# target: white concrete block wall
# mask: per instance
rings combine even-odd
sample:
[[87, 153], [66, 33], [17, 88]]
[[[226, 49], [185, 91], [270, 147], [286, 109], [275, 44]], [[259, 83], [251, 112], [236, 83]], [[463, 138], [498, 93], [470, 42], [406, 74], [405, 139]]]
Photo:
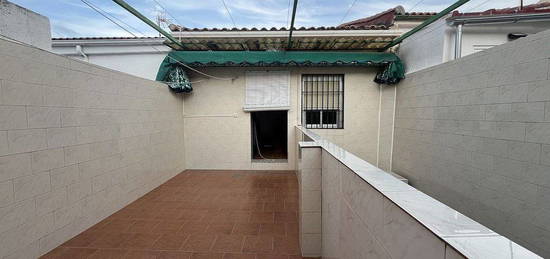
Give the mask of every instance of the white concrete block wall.
[[0, 39], [0, 128], [0, 258], [35, 258], [52, 249], [133, 201], [185, 169], [183, 141], [183, 102], [181, 96], [171, 93], [165, 85], [63, 57], [25, 45]]
[[447, 63], [410, 74], [398, 87], [393, 158], [393, 170], [409, 179], [412, 185], [472, 218], [544, 257], [550, 257], [550, 201], [550, 166], [549, 162], [550, 126], [550, 30], [537, 34]]
[[335, 259], [342, 258], [435, 258], [464, 258], [461, 254], [449, 246], [437, 236], [386, 197], [334, 157], [328, 151], [322, 150], [322, 252], [323, 258]]
[[297, 173], [299, 185], [299, 226], [300, 240], [302, 256], [307, 257], [322, 257], [322, 194], [321, 183], [322, 179], [321, 170], [321, 159], [322, 149], [317, 146], [305, 146], [300, 148], [300, 155], [298, 163], [299, 169]]

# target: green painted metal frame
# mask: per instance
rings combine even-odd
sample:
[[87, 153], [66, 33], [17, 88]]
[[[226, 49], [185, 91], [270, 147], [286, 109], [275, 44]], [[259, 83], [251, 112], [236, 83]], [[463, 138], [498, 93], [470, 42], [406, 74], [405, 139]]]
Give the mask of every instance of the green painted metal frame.
[[295, 18], [297, 8], [298, 0], [294, 0], [293, 10], [292, 14], [291, 23], [289, 30], [289, 34], [288, 41], [287, 49], [290, 49], [292, 46], [292, 36], [294, 28]]
[[395, 39], [389, 44], [383, 48], [386, 50], [400, 43], [405, 39], [416, 33], [425, 27], [436, 21], [442, 17], [446, 15], [452, 11], [470, 1], [471, 0], [459, 0], [436, 15], [430, 18], [410, 31]]
[[[379, 67], [379, 72], [375, 78], [375, 82], [386, 84], [395, 84], [405, 77], [403, 64], [397, 55], [393, 53], [383, 52], [372, 52], [356, 51], [358, 52], [326, 51], [171, 51], [161, 64], [156, 79], [158, 81], [173, 81], [169, 76], [175, 68], [182, 65], [190, 67], [253, 67], [257, 68], [262, 67]], [[186, 89], [186, 81], [181, 80], [177, 82], [172, 82], [179, 88]]]
[[147, 24], [160, 33], [166, 37], [172, 42], [178, 46], [182, 48], [185, 48], [185, 46], [171, 35], [171, 34], [165, 31], [156, 24], [150, 20], [138, 11], [124, 1], [122, 0], [113, 0], [113, 3], [114, 2], [131, 13], [132, 14]]

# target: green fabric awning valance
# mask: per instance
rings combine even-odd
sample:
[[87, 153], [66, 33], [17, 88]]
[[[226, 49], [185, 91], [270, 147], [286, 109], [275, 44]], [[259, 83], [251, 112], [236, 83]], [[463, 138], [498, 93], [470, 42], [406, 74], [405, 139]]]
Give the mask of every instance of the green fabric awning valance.
[[[162, 63], [157, 75], [157, 81], [166, 81], [171, 82], [169, 77], [172, 71], [177, 67], [182, 67], [182, 64], [195, 68], [200, 67], [305, 67], [356, 66], [373, 66], [382, 68], [375, 79], [375, 82], [383, 84], [395, 84], [404, 78], [404, 68], [398, 56], [392, 53], [374, 52], [340, 52], [284, 51], [172, 51], [167, 56]], [[190, 81], [183, 81], [184, 85]]]

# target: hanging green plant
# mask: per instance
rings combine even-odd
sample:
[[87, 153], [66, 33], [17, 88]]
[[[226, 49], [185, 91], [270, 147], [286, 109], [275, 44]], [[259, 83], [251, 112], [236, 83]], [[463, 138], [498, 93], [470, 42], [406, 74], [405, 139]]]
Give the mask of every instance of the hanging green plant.
[[192, 91], [193, 89], [191, 85], [191, 83], [184, 69], [180, 66], [173, 66], [169, 73], [168, 74], [166, 82], [173, 91], [179, 93], [188, 93]]

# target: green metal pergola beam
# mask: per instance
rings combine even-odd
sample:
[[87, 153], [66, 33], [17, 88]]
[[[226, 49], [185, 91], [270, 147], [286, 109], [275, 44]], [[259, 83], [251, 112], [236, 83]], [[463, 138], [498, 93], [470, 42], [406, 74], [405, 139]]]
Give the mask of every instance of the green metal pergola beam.
[[289, 29], [289, 33], [287, 49], [290, 49], [292, 46], [292, 36], [294, 27], [296, 11], [297, 9], [298, 0], [294, 0], [292, 15], [290, 28]]
[[156, 24], [150, 20], [138, 11], [124, 1], [122, 0], [113, 0], [113, 2], [114, 2], [131, 13], [132, 14], [147, 24], [160, 33], [166, 37], [172, 42], [182, 48], [185, 48], [183, 44], [176, 39], [169, 33], [165, 31]]
[[384, 47], [384, 51], [400, 43], [405, 39], [409, 37], [419, 31], [425, 27], [438, 20], [452, 11], [470, 1], [471, 0], [460, 0], [448, 7], [436, 15], [426, 20], [426, 21], [414, 28], [410, 31], [393, 40], [392, 42]]

